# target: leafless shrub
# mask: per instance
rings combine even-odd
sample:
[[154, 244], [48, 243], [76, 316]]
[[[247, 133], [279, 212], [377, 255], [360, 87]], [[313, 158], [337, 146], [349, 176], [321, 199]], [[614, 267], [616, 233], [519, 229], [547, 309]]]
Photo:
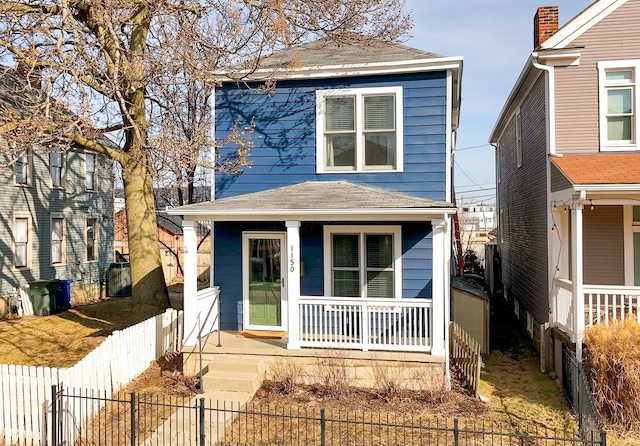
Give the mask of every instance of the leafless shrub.
[[629, 428], [640, 423], [640, 342], [640, 324], [631, 317], [623, 321], [618, 321], [606, 326], [602, 324], [588, 328], [585, 333], [586, 353], [588, 373], [589, 378], [599, 412], [613, 423]]
[[320, 394], [338, 398], [347, 394], [352, 383], [353, 379], [348, 363], [349, 359], [348, 352], [341, 350], [325, 350], [325, 356], [317, 358], [313, 376], [316, 388]]
[[271, 380], [274, 382], [274, 389], [281, 394], [292, 394], [298, 386], [303, 382], [304, 373], [301, 365], [292, 359], [288, 359], [281, 357], [275, 357], [269, 364], [269, 368]]
[[374, 392], [377, 397], [388, 402], [400, 396], [407, 388], [405, 380], [405, 368], [397, 364], [393, 364], [388, 361], [373, 360], [372, 365]]

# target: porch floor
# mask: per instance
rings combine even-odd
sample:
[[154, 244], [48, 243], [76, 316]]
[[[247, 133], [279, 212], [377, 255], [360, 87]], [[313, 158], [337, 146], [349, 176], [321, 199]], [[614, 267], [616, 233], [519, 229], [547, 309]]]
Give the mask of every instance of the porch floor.
[[[343, 349], [323, 349], [303, 348], [299, 350], [287, 350], [287, 337], [277, 339], [271, 339], [255, 337], [245, 337], [240, 332], [232, 331], [220, 331], [220, 347], [218, 347], [218, 333], [214, 332], [202, 339], [203, 361], [208, 357], [214, 357], [218, 355], [236, 355], [259, 356], [267, 358], [280, 356], [285, 357], [319, 358], [336, 356], [336, 352], [345, 352], [340, 354], [352, 360], [370, 360], [408, 362], [431, 364], [443, 364], [446, 358], [440, 356], [434, 356], [427, 353], [379, 351], [347, 350]], [[185, 356], [197, 356], [199, 348], [195, 346], [182, 348]]]

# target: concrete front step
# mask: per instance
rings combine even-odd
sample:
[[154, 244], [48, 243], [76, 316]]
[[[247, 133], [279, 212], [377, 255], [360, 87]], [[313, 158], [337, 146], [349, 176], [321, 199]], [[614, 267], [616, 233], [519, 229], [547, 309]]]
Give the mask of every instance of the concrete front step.
[[253, 394], [261, 386], [266, 374], [267, 366], [266, 359], [259, 357], [237, 357], [225, 355], [207, 359], [206, 364], [207, 373], [203, 375], [202, 384], [202, 388], [205, 392], [212, 391], [239, 392]]

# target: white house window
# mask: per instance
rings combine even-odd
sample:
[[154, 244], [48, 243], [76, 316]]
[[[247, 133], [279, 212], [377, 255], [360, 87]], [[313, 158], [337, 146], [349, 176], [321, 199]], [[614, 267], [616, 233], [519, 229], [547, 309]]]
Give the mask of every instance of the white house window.
[[59, 149], [50, 152], [49, 158], [50, 162], [50, 167], [51, 181], [52, 187], [60, 188], [63, 184], [63, 169], [64, 157], [63, 152]]
[[401, 243], [400, 228], [396, 226], [372, 226], [368, 227], [354, 226], [326, 226], [324, 232], [325, 293], [337, 297], [390, 298], [396, 298], [401, 297]]
[[63, 263], [64, 257], [64, 230], [65, 232], [64, 218], [57, 216], [51, 216], [51, 264], [59, 264]]
[[316, 114], [317, 172], [401, 171], [403, 166], [402, 122], [402, 87], [382, 87], [378, 88], [321, 90], [316, 91]]
[[29, 154], [25, 153], [17, 159], [14, 165], [15, 179], [15, 183], [21, 185], [28, 185], [30, 182], [30, 159]]
[[85, 186], [87, 190], [96, 190], [96, 155], [92, 153], [86, 152], [85, 155]]
[[30, 252], [30, 242], [29, 217], [16, 217], [14, 220], [14, 226], [13, 230], [14, 234], [14, 266], [17, 268], [24, 268], [28, 266], [30, 260], [29, 256]]
[[636, 82], [637, 68], [640, 60], [602, 62], [598, 63], [599, 77], [600, 111], [600, 138], [601, 150], [636, 150], [638, 130]]
[[97, 218], [91, 217], [86, 219], [86, 246], [87, 250], [86, 253], [87, 261], [94, 261], [98, 259], [98, 238], [97, 236], [98, 232], [97, 222]]

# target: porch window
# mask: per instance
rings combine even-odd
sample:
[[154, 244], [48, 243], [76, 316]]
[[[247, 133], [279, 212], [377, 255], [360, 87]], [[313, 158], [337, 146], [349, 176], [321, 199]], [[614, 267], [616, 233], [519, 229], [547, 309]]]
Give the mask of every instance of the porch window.
[[393, 226], [364, 227], [336, 226], [325, 227], [325, 291], [336, 297], [393, 298], [400, 297], [401, 270], [400, 261], [400, 228]]
[[317, 138], [317, 172], [346, 171], [402, 171], [402, 87], [382, 87], [380, 88], [321, 90], [316, 91]]
[[613, 62], [598, 62], [600, 93], [600, 120], [601, 150], [637, 150], [637, 135], [638, 131], [637, 112], [637, 95], [635, 91], [637, 66], [640, 61], [617, 61]]

